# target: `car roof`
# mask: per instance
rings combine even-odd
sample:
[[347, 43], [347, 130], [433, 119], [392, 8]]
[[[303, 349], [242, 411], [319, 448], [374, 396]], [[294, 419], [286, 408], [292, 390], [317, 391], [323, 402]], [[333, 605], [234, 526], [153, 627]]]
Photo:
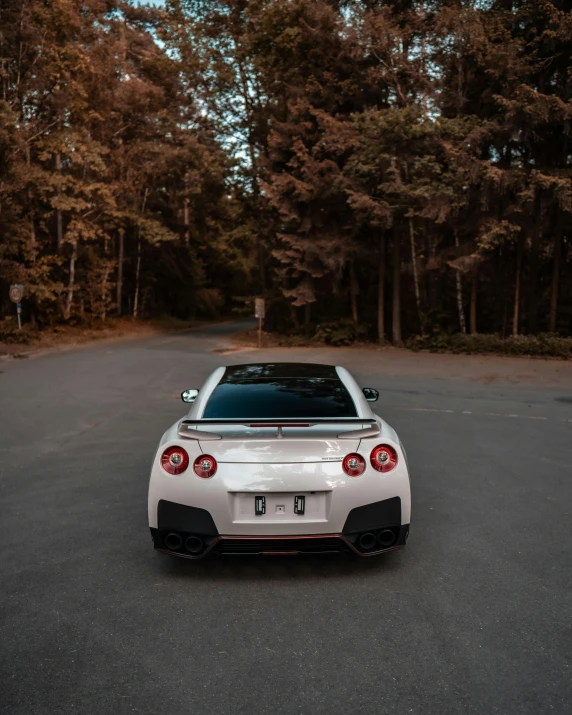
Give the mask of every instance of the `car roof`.
[[308, 363], [278, 362], [276, 363], [258, 363], [227, 366], [220, 382], [236, 384], [261, 379], [278, 379], [299, 378], [327, 379], [341, 381], [335, 367], [336, 366]]

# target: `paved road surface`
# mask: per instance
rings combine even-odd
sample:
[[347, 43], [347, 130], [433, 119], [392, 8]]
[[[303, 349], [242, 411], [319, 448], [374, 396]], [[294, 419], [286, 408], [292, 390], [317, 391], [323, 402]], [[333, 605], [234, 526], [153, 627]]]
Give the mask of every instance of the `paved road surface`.
[[[157, 336], [140, 341], [98, 344], [81, 350], [0, 364], [1, 658], [0, 712], [10, 715], [111, 715], [129, 713], [176, 715], [279, 713], [288, 714], [532, 714], [572, 712], [571, 626], [572, 534], [572, 392], [557, 385], [533, 386], [388, 373], [375, 351], [290, 351], [218, 353], [232, 325], [219, 325], [183, 334]], [[185, 411], [177, 397], [182, 388], [198, 386], [215, 365], [255, 361], [270, 358], [344, 362], [363, 383], [382, 390], [379, 412], [398, 430], [408, 450], [413, 474], [414, 504], [412, 531], [408, 549], [373, 561], [330, 558], [240, 558], [190, 563], [153, 553], [145, 515], [148, 472], [159, 435]]]

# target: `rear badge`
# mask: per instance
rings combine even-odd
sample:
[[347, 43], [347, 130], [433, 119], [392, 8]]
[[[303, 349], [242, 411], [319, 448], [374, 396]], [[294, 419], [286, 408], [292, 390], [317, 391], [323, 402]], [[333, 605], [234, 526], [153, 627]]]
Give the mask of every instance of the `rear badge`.
[[294, 501], [294, 513], [301, 515], [305, 514], [305, 496], [295, 496]]
[[266, 512], [266, 496], [255, 496], [255, 515], [264, 515]]

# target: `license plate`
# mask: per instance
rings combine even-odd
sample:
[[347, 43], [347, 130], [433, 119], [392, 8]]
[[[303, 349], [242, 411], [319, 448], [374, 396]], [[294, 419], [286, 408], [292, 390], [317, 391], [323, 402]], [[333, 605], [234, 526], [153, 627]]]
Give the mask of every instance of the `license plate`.
[[237, 522], [256, 521], [296, 521], [300, 520], [319, 521], [326, 521], [326, 492], [296, 493], [276, 493], [256, 494], [240, 492], [232, 494], [233, 521]]
[[294, 513], [301, 515], [305, 514], [305, 496], [294, 496]]

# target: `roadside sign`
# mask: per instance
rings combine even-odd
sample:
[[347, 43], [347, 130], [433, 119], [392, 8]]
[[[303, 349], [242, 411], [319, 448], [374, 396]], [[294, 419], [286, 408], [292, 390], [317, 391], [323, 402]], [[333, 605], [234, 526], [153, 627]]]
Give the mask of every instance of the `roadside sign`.
[[17, 302], [16, 304], [17, 312], [18, 330], [22, 329], [21, 328], [21, 302]]
[[255, 317], [262, 320], [265, 316], [265, 300], [262, 298], [255, 298]]
[[24, 285], [20, 284], [11, 284], [9, 291], [9, 296], [12, 301], [16, 304], [18, 325], [18, 329], [21, 330], [21, 302], [24, 292]]
[[13, 284], [10, 286], [9, 295], [10, 299], [15, 303], [20, 303], [22, 299], [24, 292], [24, 285], [20, 284]]
[[255, 298], [255, 316], [258, 320], [258, 348], [262, 347], [262, 323], [265, 316], [265, 300], [262, 298]]

